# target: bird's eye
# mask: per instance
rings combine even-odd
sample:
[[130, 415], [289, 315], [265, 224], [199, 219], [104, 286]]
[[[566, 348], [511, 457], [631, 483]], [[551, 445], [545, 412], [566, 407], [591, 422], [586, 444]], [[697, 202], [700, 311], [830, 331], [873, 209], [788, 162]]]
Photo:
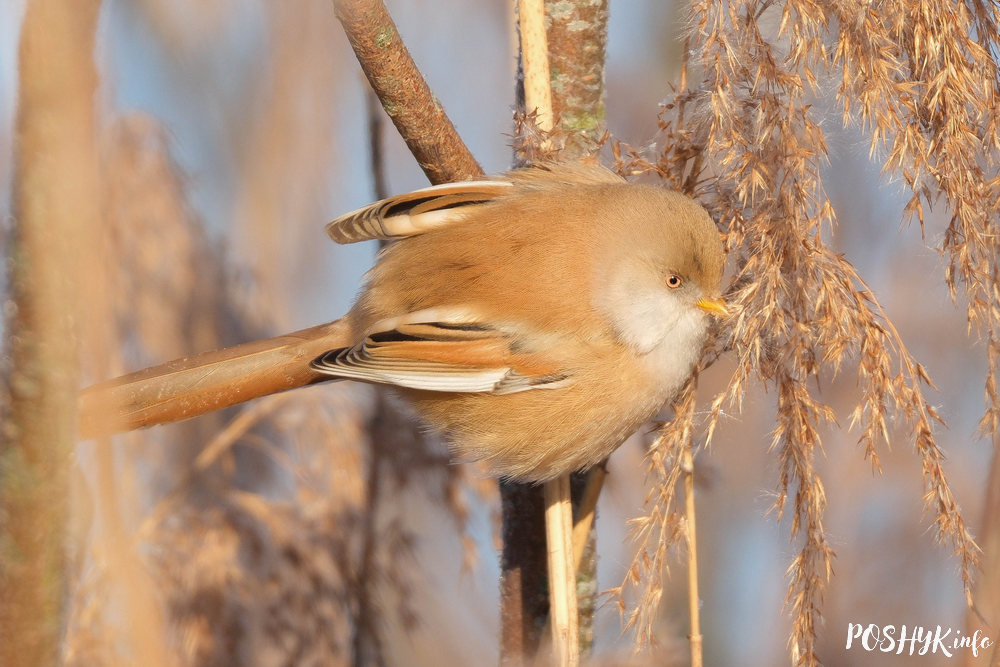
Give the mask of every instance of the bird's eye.
[[682, 279], [678, 275], [674, 274], [669, 274], [666, 279], [667, 286], [673, 289], [679, 288], [682, 284]]

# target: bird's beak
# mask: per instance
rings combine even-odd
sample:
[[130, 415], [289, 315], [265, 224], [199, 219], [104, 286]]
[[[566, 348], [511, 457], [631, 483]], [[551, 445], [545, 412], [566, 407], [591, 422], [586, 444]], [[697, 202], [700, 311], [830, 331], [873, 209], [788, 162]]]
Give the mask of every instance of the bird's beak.
[[716, 298], [712, 299], [708, 298], [704, 298], [699, 300], [696, 305], [700, 308], [715, 316], [725, 316], [729, 314], [729, 311], [726, 306], [724, 301], [720, 298]]

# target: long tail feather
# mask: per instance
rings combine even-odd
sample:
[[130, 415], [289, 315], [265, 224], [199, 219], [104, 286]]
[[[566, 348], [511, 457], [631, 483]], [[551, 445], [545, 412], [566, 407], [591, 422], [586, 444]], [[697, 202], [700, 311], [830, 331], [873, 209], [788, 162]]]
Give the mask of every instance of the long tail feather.
[[154, 425], [178, 421], [268, 395], [330, 379], [329, 375], [318, 372], [310, 367], [310, 362], [329, 350], [350, 345], [350, 327], [344, 319], [278, 337], [256, 341], [173, 361], [91, 386], [81, 392], [79, 402], [79, 433], [82, 438], [92, 438]]

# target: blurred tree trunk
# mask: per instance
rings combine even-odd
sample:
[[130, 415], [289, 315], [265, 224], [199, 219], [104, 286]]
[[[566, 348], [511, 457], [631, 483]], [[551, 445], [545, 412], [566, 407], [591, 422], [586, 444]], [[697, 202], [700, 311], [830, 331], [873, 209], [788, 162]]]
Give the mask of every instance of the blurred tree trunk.
[[58, 663], [64, 620], [68, 478], [74, 434], [77, 385], [76, 324], [77, 239], [98, 220], [97, 158], [94, 134], [94, 96], [98, 78], [92, 57], [100, 0], [29, 0], [25, 10], [19, 52], [20, 87], [16, 126], [13, 238], [9, 258], [12, 304], [7, 320], [10, 364], [7, 386], [9, 401], [0, 434], [0, 623], [3, 637], [0, 647], [0, 664], [49, 665]]

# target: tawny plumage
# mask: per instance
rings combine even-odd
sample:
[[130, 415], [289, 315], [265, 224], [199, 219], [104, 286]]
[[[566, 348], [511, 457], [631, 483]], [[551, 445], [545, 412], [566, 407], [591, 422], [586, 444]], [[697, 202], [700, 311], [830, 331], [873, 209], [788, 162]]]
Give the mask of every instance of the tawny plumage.
[[486, 461], [494, 474], [538, 482], [600, 462], [678, 391], [697, 361], [708, 325], [708, 312], [723, 310], [716, 297], [724, 260], [720, 236], [705, 210], [689, 198], [659, 188], [629, 184], [605, 169], [575, 165], [523, 170], [502, 180], [442, 185], [382, 201], [333, 221], [327, 228], [334, 239], [399, 238], [380, 255], [354, 308], [346, 317], [355, 343], [317, 358], [313, 368], [337, 377], [394, 385], [430, 425], [444, 433], [459, 457]]
[[436, 186], [372, 204], [332, 222], [327, 229], [335, 241], [393, 240], [380, 254], [353, 309], [339, 321], [283, 336], [183, 359], [93, 386], [81, 394], [81, 434], [86, 437], [181, 419], [275, 392], [335, 377], [391, 385], [432, 426], [444, 434], [460, 458], [486, 461], [494, 474], [524, 481], [542, 481], [600, 462], [678, 391], [697, 362], [712, 314], [726, 312], [717, 295], [723, 264], [721, 237], [703, 207], [683, 195], [650, 186], [630, 184], [603, 168], [578, 165], [562, 165], [516, 171], [500, 179]]

